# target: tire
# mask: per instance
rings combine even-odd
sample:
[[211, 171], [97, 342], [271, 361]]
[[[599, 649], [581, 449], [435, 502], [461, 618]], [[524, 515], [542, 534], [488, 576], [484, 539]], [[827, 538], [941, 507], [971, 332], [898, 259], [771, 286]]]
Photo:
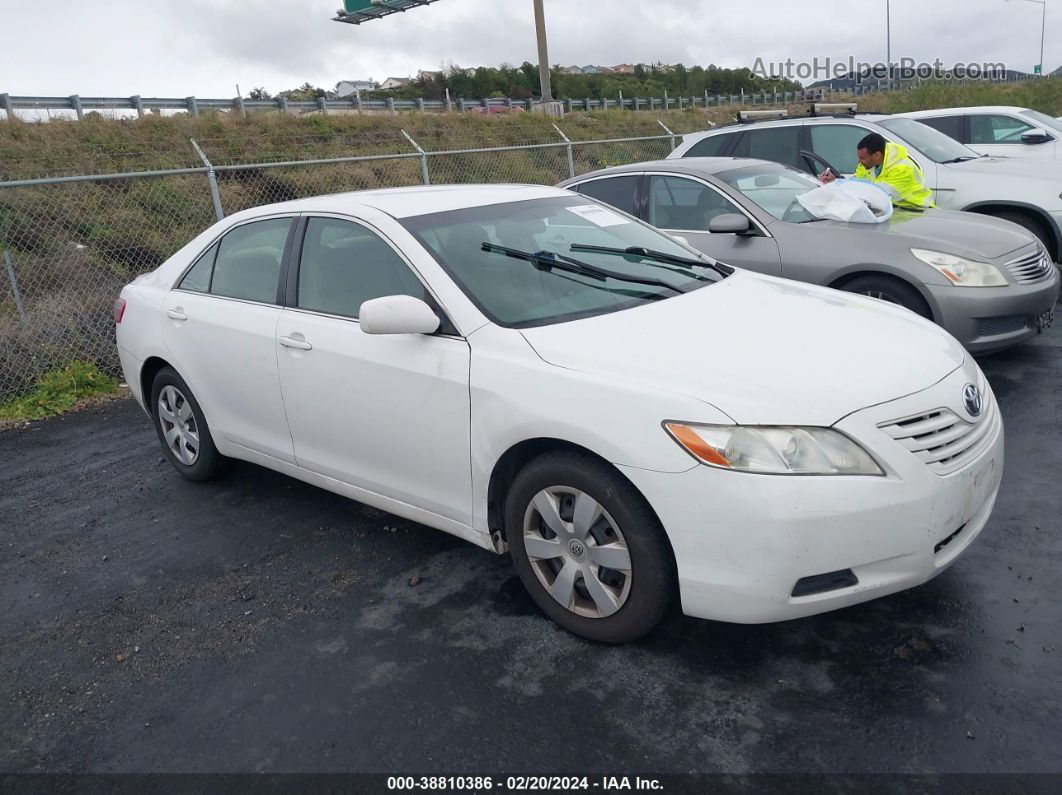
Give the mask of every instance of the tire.
[[1035, 236], [1045, 247], [1053, 259], [1057, 260], [1056, 242], [1043, 222], [1036, 218], [1023, 213], [1006, 211], [994, 213], [994, 217], [1019, 225]]
[[158, 371], [152, 384], [150, 409], [160, 443], [167, 458], [180, 475], [191, 481], [199, 482], [208, 481], [220, 472], [227, 460], [217, 451], [201, 408], [187, 384], [175, 370], [167, 366]]
[[926, 319], [933, 320], [932, 314], [927, 303], [920, 293], [913, 287], [900, 279], [882, 274], [869, 274], [863, 276], [859, 276], [843, 284], [840, 289], [850, 292], [873, 297], [902, 306]]
[[[666, 613], [676, 588], [671, 551], [661, 524], [645, 499], [618, 471], [591, 455], [569, 452], [549, 452], [534, 459], [516, 475], [505, 501], [505, 523], [510, 550], [517, 573], [530, 595], [545, 614], [564, 629], [593, 641], [616, 644], [635, 640], [650, 632]], [[565, 605], [551, 594], [551, 585], [568, 600]], [[561, 534], [549, 529], [559, 521]], [[576, 504], [583, 517], [575, 517]]]

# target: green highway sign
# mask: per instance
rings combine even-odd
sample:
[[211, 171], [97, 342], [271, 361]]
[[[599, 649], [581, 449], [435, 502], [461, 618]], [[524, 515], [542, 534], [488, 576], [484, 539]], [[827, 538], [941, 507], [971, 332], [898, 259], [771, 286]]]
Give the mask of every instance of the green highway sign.
[[396, 13], [427, 5], [438, 0], [344, 0], [343, 9], [336, 14], [335, 20], [357, 25], [367, 21], [375, 20]]
[[1036, 75], [1042, 74], [1042, 64], [1038, 64], [1034, 66], [1034, 74], [1038, 74]]

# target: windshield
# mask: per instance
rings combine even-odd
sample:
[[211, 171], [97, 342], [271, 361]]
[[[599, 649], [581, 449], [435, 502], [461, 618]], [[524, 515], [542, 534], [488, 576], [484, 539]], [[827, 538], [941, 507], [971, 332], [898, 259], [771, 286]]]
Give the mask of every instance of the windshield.
[[1020, 114], [1029, 118], [1045, 129], [1052, 132], [1062, 133], [1062, 121], [1035, 110], [1023, 110]]
[[[707, 268], [690, 269], [654, 262], [635, 255], [618, 256], [581, 250], [572, 255], [572, 243], [615, 248], [639, 247], [707, 263], [715, 262], [649, 226], [583, 196], [576, 195], [483, 206], [398, 219], [436, 259], [472, 301], [497, 324], [515, 328], [537, 326], [616, 311], [667, 298], [717, 281], [722, 277]], [[630, 276], [665, 282], [655, 285], [578, 273], [482, 250], [484, 242], [528, 253], [549, 252], [578, 259], [592, 266]]]
[[784, 166], [775, 164], [758, 164], [717, 173], [715, 177], [735, 189], [742, 195], [776, 218], [786, 222], [803, 223], [818, 220], [799, 204], [797, 197], [819, 187], [820, 183], [802, 173]]
[[909, 145], [915, 150], [912, 154], [920, 153], [937, 163], [941, 163], [964, 159], [974, 159], [980, 157], [978, 153], [935, 129], [915, 120], [907, 118], [892, 118], [876, 122], [880, 125], [900, 138], [902, 143]]

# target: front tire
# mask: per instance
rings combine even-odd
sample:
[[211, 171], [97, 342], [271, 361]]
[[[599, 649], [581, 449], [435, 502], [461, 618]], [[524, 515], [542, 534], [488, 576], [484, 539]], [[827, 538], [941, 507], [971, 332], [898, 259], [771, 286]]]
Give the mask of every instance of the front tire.
[[151, 410], [158, 437], [167, 458], [177, 471], [188, 480], [200, 482], [213, 478], [222, 468], [226, 460], [217, 450], [204, 415], [190, 388], [176, 371], [169, 367], [163, 367], [156, 376], [151, 389]]
[[932, 314], [927, 303], [920, 293], [913, 287], [900, 279], [885, 275], [871, 274], [857, 277], [843, 284], [842, 290], [875, 298], [902, 306], [926, 319], [933, 320]]
[[642, 637], [654, 628], [666, 612], [675, 589], [671, 552], [663, 529], [648, 503], [618, 471], [591, 455], [565, 452], [550, 452], [536, 458], [516, 475], [506, 500], [505, 523], [511, 554], [519, 577], [538, 606], [558, 625], [585, 638], [602, 643], [623, 643]]

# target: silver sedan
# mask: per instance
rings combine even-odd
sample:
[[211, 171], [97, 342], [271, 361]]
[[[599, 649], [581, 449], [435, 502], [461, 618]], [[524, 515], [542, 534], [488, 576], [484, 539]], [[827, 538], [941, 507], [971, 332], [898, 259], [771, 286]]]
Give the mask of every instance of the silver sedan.
[[819, 186], [817, 181], [792, 168], [761, 160], [738, 158], [687, 158], [634, 164], [588, 173], [559, 185], [598, 199], [684, 239], [692, 246], [724, 262], [760, 272], [863, 294], [902, 305], [942, 326], [974, 353], [990, 353], [1030, 339], [1052, 324], [1059, 291], [1059, 274], [1042, 244], [1025, 229], [1010, 222], [978, 214], [940, 210], [921, 212], [897, 211], [889, 221], [878, 224], [859, 224], [817, 219], [803, 209], [796, 197]]

